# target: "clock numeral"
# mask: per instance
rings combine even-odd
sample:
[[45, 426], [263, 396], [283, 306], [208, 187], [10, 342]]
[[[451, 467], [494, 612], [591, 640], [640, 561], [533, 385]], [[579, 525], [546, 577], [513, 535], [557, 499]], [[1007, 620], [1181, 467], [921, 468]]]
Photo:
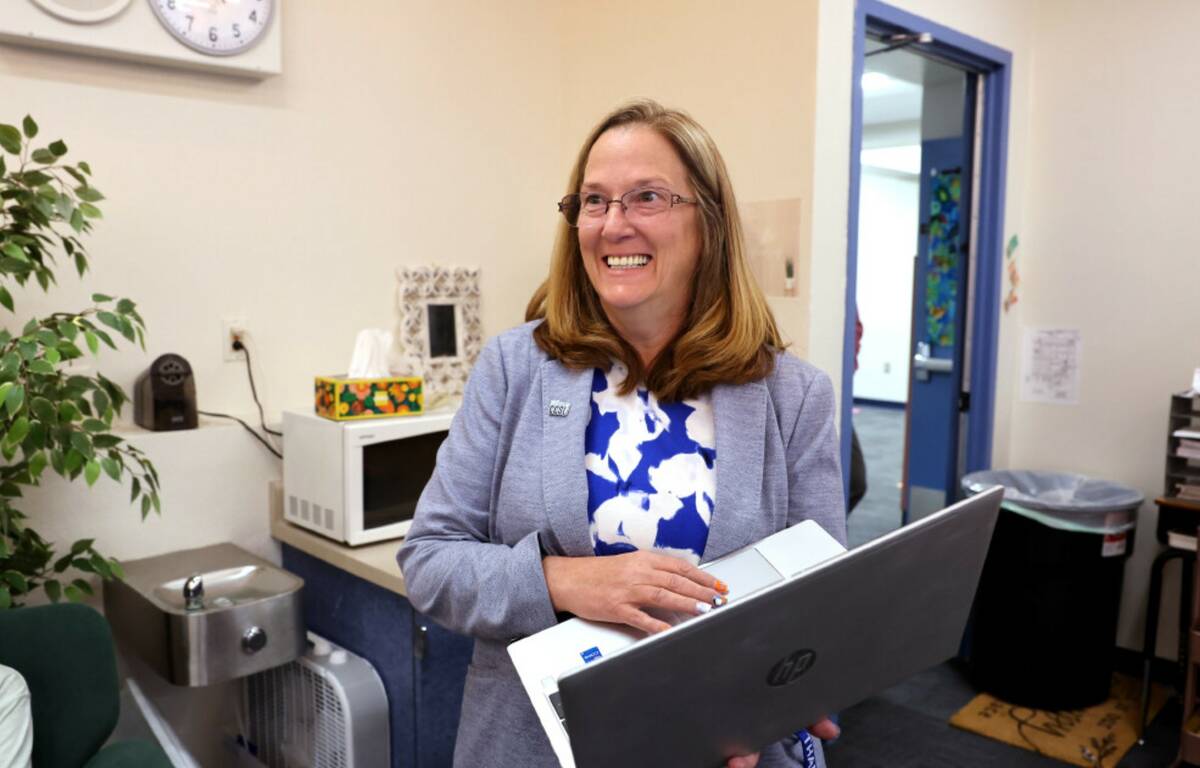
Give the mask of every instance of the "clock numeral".
[[191, 31], [194, 21], [194, 16], [188, 15], [184, 18], [186, 18], [188, 23], [187, 28], [187, 33]]
[[218, 38], [218, 32], [216, 27], [210, 27], [208, 33], [208, 39], [213, 43], [217, 42]]
[[240, 28], [238, 23], [234, 23], [232, 26], [233, 32], [233, 37], [241, 39], [241, 33]]
[[166, 3], [168, 10], [176, 10], [176, 0], [167, 0]]
[[249, 15], [249, 20], [253, 22], [257, 23], [258, 19], [256, 10], [252, 10]]

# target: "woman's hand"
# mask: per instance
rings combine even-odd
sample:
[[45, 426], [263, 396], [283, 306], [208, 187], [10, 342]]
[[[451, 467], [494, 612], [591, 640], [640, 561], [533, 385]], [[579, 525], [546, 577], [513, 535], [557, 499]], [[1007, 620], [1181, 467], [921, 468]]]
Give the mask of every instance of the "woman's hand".
[[[812, 735], [826, 741], [836, 739], [840, 734], [840, 728], [827, 717], [815, 724], [810, 726], [806, 730]], [[731, 757], [727, 762], [727, 768], [756, 768], [760, 758], [760, 753], [756, 752], [749, 755]]]
[[625, 624], [649, 633], [667, 630], [671, 625], [648, 614], [645, 609], [652, 608], [691, 615], [703, 613], [724, 601], [728, 588], [713, 576], [678, 558], [644, 551], [598, 557], [570, 557], [548, 556], [543, 559], [543, 568], [552, 605], [556, 611], [571, 613], [581, 618]]

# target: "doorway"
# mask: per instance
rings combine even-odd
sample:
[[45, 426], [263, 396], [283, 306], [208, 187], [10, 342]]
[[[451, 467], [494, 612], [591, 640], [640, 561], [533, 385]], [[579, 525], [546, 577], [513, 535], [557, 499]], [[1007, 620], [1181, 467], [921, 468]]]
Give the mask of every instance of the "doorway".
[[962, 474], [990, 466], [1000, 282], [1008, 87], [1011, 56], [1006, 52], [875, 0], [860, 0], [857, 9], [852, 129], [842, 420], [843, 465], [850, 495], [853, 432], [866, 459], [868, 489], [848, 523], [851, 547], [956, 501]]

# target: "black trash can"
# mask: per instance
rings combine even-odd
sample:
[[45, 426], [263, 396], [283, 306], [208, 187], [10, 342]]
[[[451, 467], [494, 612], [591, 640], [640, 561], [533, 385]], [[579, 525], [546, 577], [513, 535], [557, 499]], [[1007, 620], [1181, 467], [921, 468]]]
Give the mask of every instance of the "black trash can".
[[1043, 710], [1080, 709], [1108, 699], [1113, 669], [1116, 633], [1125, 562], [1132, 552], [1137, 512], [1144, 496], [1127, 486], [1076, 475], [1018, 470], [974, 472], [962, 480], [968, 493], [998, 484], [1005, 487], [1005, 496], [975, 598], [969, 653], [970, 668], [975, 686], [1011, 704]]

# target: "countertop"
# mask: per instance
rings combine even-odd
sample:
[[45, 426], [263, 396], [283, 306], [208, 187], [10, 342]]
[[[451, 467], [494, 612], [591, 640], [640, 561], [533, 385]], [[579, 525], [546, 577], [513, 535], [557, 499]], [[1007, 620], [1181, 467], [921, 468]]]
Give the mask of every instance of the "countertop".
[[354, 547], [337, 542], [292, 524], [283, 519], [283, 503], [282, 488], [272, 484], [270, 491], [270, 533], [273, 538], [345, 571], [402, 596], [406, 596], [406, 586], [395, 557], [403, 539], [398, 539]]

